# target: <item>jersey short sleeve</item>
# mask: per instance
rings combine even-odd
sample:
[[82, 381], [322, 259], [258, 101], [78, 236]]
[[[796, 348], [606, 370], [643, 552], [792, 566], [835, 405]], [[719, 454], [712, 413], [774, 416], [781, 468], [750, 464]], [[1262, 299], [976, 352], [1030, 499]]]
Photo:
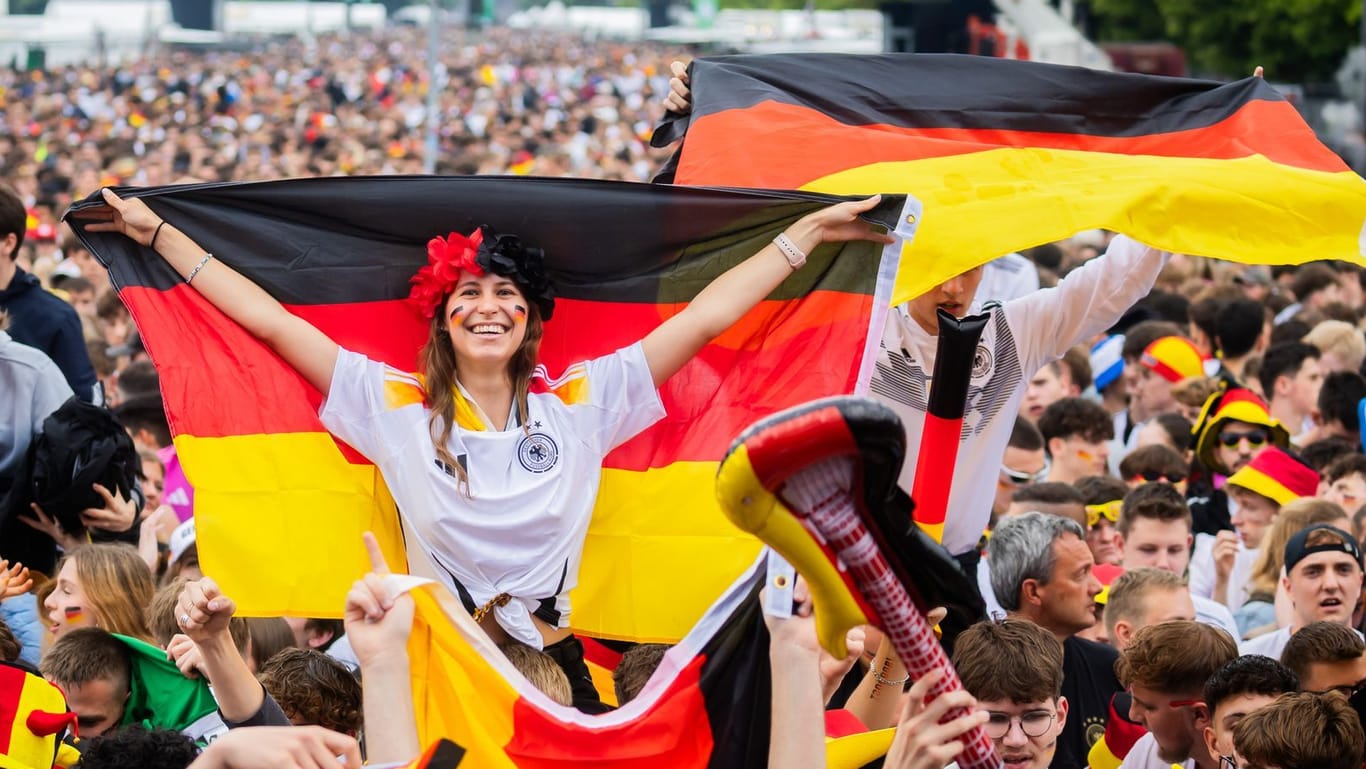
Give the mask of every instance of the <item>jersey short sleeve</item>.
[[589, 442], [605, 454], [651, 426], [666, 414], [640, 342], [585, 364], [589, 404], [592, 408], [594, 424], [587, 426]]
[[386, 426], [395, 412], [409, 408], [424, 409], [424, 396], [422, 386], [414, 374], [400, 371], [381, 362], [372, 360], [356, 352], [339, 349], [330, 391], [320, 409], [319, 417], [327, 429], [376, 464], [386, 461], [395, 448], [386, 437]]

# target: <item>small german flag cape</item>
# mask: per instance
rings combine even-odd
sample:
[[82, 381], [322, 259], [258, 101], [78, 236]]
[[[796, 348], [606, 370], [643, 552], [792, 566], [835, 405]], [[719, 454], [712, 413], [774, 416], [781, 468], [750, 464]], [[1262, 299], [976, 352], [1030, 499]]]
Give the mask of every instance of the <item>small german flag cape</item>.
[[912, 192], [925, 203], [924, 221], [902, 264], [893, 301], [904, 302], [952, 276], [998, 256], [1098, 227], [1119, 231], [1160, 249], [1253, 263], [1276, 264], [1322, 259], [1362, 260], [1366, 183], [1320, 142], [1290, 103], [1259, 77], [1229, 83], [1103, 72], [1072, 67], [961, 55], [891, 55], [786, 54], [714, 57], [692, 62], [692, 115], [665, 123], [652, 140], [659, 147], [687, 135], [672, 179], [680, 184], [799, 189], [838, 194]]
[[[679, 643], [669, 650], [645, 687], [627, 705], [603, 715], [588, 715], [553, 702], [519, 674], [447, 590], [433, 583], [410, 590], [417, 607], [408, 647], [419, 738], [422, 744], [445, 738], [465, 752], [461, 767], [484, 769], [750, 769], [767, 765], [772, 691], [768, 636], [758, 596], [771, 554], [765, 553], [723, 593]], [[831, 769], [857, 769], [882, 756], [891, 744], [891, 729], [856, 734], [826, 741], [826, 760]]]
[[[157, 213], [343, 346], [405, 371], [414, 371], [428, 323], [406, 298], [430, 238], [486, 224], [544, 249], [559, 300], [540, 349], [549, 376], [632, 343], [672, 316], [722, 272], [758, 251], [795, 219], [837, 201], [829, 196], [521, 177], [352, 177], [122, 190], [120, 195], [140, 197]], [[701, 352], [660, 390], [668, 416], [607, 456], [576, 591], [572, 624], [586, 636], [667, 643], [679, 639], [755, 557], [760, 545], [725, 521], [711, 490], [717, 465], [733, 435], [763, 415], [813, 398], [866, 388], [896, 269], [897, 247], [863, 242], [823, 246], [766, 300]], [[156, 365], [177, 451], [194, 492], [201, 561], [246, 615], [339, 616], [349, 584], [367, 568], [360, 532], [375, 531], [390, 563], [406, 563], [395, 506], [376, 467], [325, 431], [316, 415], [321, 396], [273, 352], [188, 287], [159, 256], [120, 235], [89, 232], [73, 217], [76, 233], [107, 267]], [[891, 195], [867, 218], [896, 229], [908, 199]], [[73, 210], [100, 203], [92, 196]]]

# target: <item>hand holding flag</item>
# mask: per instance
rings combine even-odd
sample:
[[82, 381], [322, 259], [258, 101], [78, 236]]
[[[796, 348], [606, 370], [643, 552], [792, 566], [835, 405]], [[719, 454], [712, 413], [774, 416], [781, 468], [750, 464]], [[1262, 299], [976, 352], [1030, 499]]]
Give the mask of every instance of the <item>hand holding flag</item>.
[[366, 531], [363, 538], [372, 570], [355, 583], [347, 595], [344, 619], [346, 633], [362, 666], [377, 659], [386, 653], [404, 648], [411, 630], [414, 611], [413, 599], [404, 592], [399, 592], [387, 578], [391, 573], [374, 533]]

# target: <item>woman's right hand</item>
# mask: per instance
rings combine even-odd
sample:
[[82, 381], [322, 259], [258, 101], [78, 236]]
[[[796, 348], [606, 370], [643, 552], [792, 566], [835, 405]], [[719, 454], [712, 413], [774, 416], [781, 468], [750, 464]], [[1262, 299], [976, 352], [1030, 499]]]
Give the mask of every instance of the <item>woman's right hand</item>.
[[157, 228], [164, 221], [152, 211], [141, 199], [131, 198], [126, 200], [121, 198], [108, 188], [103, 188], [101, 192], [106, 204], [105, 206], [84, 210], [74, 214], [77, 218], [94, 220], [85, 229], [94, 232], [117, 232], [125, 235], [141, 245], [150, 246]]

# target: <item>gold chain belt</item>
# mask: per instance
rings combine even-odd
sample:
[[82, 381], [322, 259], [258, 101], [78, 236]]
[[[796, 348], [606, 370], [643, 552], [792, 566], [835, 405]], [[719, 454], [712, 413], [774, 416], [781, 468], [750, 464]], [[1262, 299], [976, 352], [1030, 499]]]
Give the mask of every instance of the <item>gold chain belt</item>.
[[482, 622], [485, 617], [496, 607], [500, 607], [509, 603], [512, 597], [507, 593], [500, 593], [474, 611], [472, 615], [473, 619], [477, 622]]

